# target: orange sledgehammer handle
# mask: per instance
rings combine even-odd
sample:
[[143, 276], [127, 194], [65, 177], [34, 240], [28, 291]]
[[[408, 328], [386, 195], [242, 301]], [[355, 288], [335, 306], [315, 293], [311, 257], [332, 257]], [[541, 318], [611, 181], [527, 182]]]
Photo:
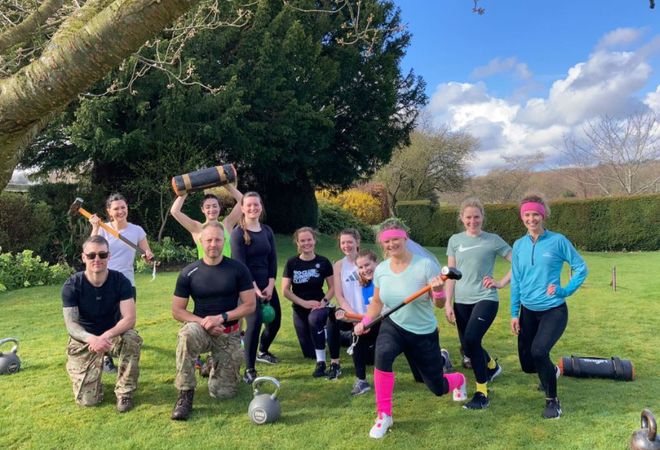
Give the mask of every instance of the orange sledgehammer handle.
[[[104, 221], [99, 221], [99, 224], [103, 229], [134, 249], [141, 254], [144, 255], [146, 252], [134, 243], [128, 239], [123, 236], [117, 231], [103, 222]], [[79, 213], [88, 219], [92, 218], [92, 214], [88, 211], [81, 207], [79, 207], [78, 210]]]

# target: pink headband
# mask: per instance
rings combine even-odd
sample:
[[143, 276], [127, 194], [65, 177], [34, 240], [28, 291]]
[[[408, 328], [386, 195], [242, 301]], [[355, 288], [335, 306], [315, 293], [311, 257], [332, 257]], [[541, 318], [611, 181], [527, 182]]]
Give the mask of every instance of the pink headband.
[[381, 243], [387, 241], [385, 240], [400, 238], [407, 238], [408, 236], [405, 230], [397, 229], [389, 229], [380, 233], [379, 238], [379, 239]]
[[520, 213], [521, 219], [525, 212], [531, 211], [536, 212], [542, 216], [545, 220], [546, 212], [544, 207], [541, 203], [535, 202], [525, 202], [520, 207]]

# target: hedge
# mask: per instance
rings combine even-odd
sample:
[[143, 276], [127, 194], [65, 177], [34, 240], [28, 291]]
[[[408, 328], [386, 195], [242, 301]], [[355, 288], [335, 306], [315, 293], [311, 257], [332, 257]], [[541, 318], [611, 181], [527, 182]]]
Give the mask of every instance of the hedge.
[[[551, 214], [547, 222], [547, 228], [565, 235], [580, 249], [590, 251], [656, 251], [660, 249], [660, 194], [634, 196], [601, 198], [584, 200], [565, 200], [550, 202]], [[417, 202], [400, 202], [397, 206], [397, 213], [411, 228], [413, 238], [423, 245], [434, 246], [445, 246], [450, 236], [464, 229], [458, 220], [458, 206], [434, 206]], [[508, 242], [512, 243], [526, 232], [519, 218], [517, 204], [506, 205], [485, 205], [485, 216], [484, 229], [499, 235]]]

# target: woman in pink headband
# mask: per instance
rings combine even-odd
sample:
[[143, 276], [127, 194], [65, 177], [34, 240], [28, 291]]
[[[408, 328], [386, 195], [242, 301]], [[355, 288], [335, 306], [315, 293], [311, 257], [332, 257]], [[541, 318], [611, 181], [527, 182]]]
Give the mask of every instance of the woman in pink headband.
[[410, 251], [407, 247], [408, 236], [402, 224], [397, 219], [391, 219], [382, 224], [378, 239], [387, 257], [376, 269], [374, 275], [374, 295], [362, 322], [355, 326], [355, 335], [364, 334], [364, 326], [377, 317], [385, 307], [392, 308], [402, 303], [404, 299], [428, 284], [432, 283], [433, 301], [428, 296], [416, 300], [392, 314], [382, 322], [376, 342], [374, 380], [377, 411], [377, 419], [369, 434], [373, 438], [383, 438], [393, 423], [392, 414], [392, 399], [395, 377], [392, 365], [399, 354], [407, 352], [420, 372], [427, 387], [437, 396], [453, 391], [455, 400], [463, 400], [465, 396], [465, 377], [459, 373], [443, 375], [444, 360], [441, 351], [434, 306], [444, 307], [443, 282], [439, 275], [439, 265], [432, 259]]
[[[540, 195], [528, 195], [520, 202], [520, 217], [527, 230], [527, 234], [514, 243], [512, 255], [511, 299], [511, 331], [518, 336], [518, 352], [522, 370], [527, 373], [537, 373], [540, 381], [540, 389], [545, 392], [546, 405], [541, 416], [547, 419], [557, 419], [563, 414], [557, 394], [557, 379], [560, 373], [550, 357], [550, 351], [559, 340], [567, 325], [568, 317], [566, 298], [575, 292], [583, 283], [587, 275], [587, 268], [583, 259], [565, 236], [545, 229], [545, 220], [550, 214], [549, 208]], [[560, 277], [564, 263], [568, 263], [573, 272], [570, 281], [562, 288]]]

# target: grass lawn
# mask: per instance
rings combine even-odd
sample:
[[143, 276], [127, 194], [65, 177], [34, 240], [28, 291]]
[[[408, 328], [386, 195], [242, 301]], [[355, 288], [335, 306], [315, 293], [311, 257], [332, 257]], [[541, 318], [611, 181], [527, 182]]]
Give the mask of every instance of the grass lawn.
[[[466, 411], [449, 396], [437, 398], [411, 378], [404, 357], [398, 360], [394, 402], [394, 428], [383, 441], [372, 441], [367, 435], [375, 416], [373, 391], [353, 399], [349, 393], [354, 379], [350, 359], [342, 349], [343, 377], [335, 382], [310, 377], [314, 363], [302, 358], [292, 325], [290, 303], [283, 299], [283, 324], [272, 350], [283, 361], [275, 366], [257, 365], [260, 374], [276, 376], [281, 382], [282, 417], [277, 423], [261, 426], [252, 425], [246, 413], [253, 392], [243, 384], [237, 398], [220, 402], [209, 397], [206, 380], [200, 378], [190, 421], [178, 423], [169, 419], [177, 394], [173, 385], [175, 370], [174, 352], [179, 325], [170, 315], [170, 301], [177, 273], [160, 273], [153, 283], [148, 275], [138, 275], [138, 330], [144, 340], [135, 410], [121, 415], [116, 412], [113, 392], [114, 376], [105, 375], [105, 401], [100, 407], [82, 408], [75, 405], [65, 367], [65, 346], [67, 337], [62, 318], [59, 286], [33, 288], [0, 294], [0, 338], [14, 336], [20, 340], [21, 373], [0, 377], [0, 448], [68, 449], [73, 448], [374, 448], [378, 447], [437, 448], [535, 448], [626, 449], [631, 433], [638, 428], [641, 409], [648, 406], [660, 417], [660, 364], [657, 350], [660, 310], [660, 286], [656, 278], [660, 272], [660, 252], [647, 253], [584, 253], [591, 273], [580, 291], [569, 299], [569, 325], [553, 352], [553, 359], [569, 355], [610, 357], [614, 355], [634, 361], [637, 379], [633, 382], [593, 379], [560, 378], [559, 393], [564, 413], [560, 420], [551, 421], [540, 419], [544, 403], [542, 394], [536, 391], [537, 376], [524, 374], [518, 364], [515, 338], [509, 331], [508, 289], [501, 291], [501, 310], [485, 339], [485, 346], [502, 364], [504, 372], [491, 386], [491, 407], [482, 411]], [[448, 349], [456, 366], [459, 345], [454, 327], [447, 324], [439, 310], [441, 345]], [[284, 262], [295, 250], [289, 238], [278, 237], [280, 273]], [[335, 261], [340, 254], [328, 237], [319, 246], [319, 253]], [[614, 293], [609, 286], [611, 267], [617, 265], [618, 291]], [[469, 396], [474, 392], [474, 375], [469, 371]], [[498, 276], [507, 269], [503, 263], [497, 263]], [[435, 248], [437, 255], [444, 261], [444, 249]]]

